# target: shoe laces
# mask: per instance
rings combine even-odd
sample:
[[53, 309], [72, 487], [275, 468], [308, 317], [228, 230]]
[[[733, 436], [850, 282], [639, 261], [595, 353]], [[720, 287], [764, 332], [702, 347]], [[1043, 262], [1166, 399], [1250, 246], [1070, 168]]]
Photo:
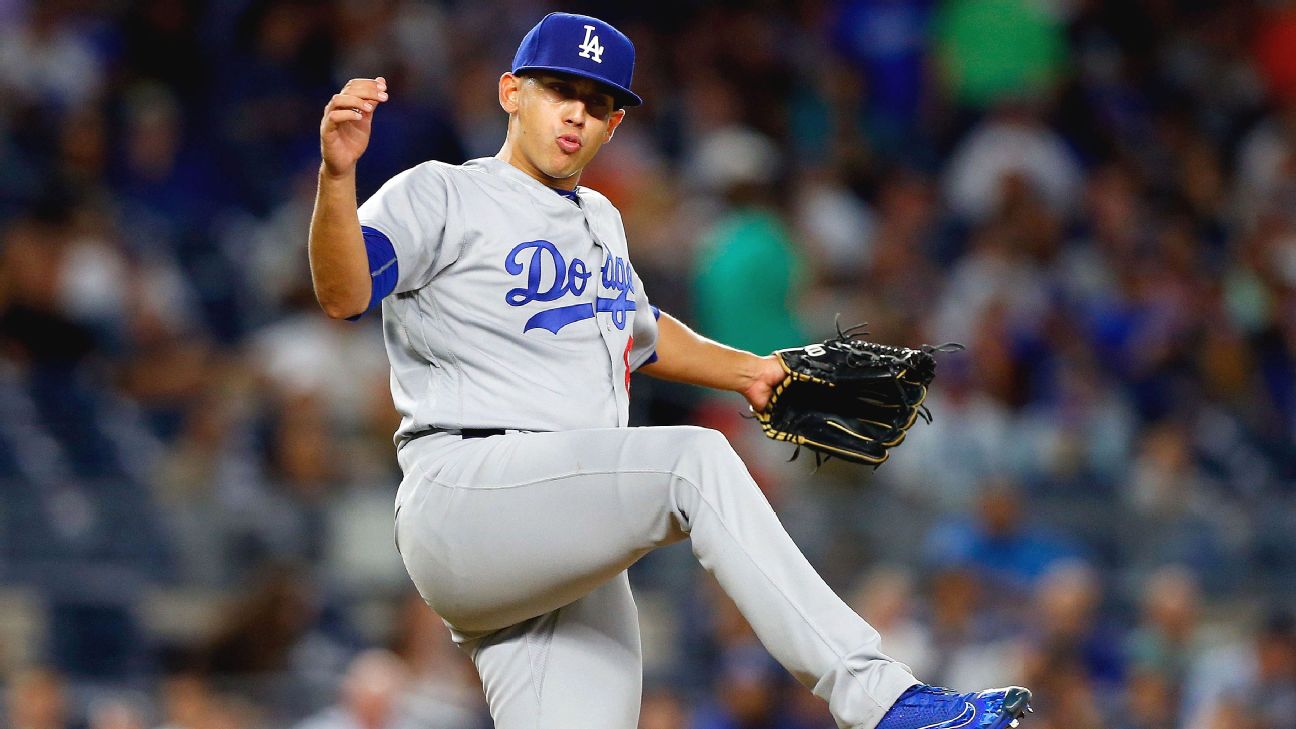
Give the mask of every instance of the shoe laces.
[[964, 693], [946, 687], [930, 685], [919, 685], [910, 689], [909, 693], [920, 693], [936, 695], [958, 696]]
[[956, 702], [956, 697], [962, 697], [966, 694], [939, 686], [917, 685], [906, 691], [887, 713], [880, 727], [884, 729], [916, 729], [953, 718], [952, 710], [963, 711], [963, 702]]

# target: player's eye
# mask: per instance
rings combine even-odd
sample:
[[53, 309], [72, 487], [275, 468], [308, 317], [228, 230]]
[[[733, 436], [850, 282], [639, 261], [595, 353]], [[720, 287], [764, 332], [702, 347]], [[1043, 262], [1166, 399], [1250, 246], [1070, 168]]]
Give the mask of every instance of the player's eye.
[[587, 97], [583, 100], [587, 111], [591, 115], [600, 119], [604, 119], [612, 112], [612, 102], [605, 97], [601, 96]]

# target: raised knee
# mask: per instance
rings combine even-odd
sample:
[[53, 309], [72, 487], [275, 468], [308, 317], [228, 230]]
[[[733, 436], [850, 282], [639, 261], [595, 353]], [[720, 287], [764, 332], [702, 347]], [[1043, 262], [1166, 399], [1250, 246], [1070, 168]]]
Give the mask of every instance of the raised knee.
[[730, 465], [740, 460], [725, 435], [717, 430], [693, 426], [686, 426], [686, 434], [679, 449], [680, 464], [687, 469], [703, 468], [709, 465]]
[[718, 430], [697, 426], [682, 426], [681, 430], [686, 434], [684, 441], [688, 450], [703, 453], [712, 453], [720, 451], [731, 451], [732, 449], [726, 436]]

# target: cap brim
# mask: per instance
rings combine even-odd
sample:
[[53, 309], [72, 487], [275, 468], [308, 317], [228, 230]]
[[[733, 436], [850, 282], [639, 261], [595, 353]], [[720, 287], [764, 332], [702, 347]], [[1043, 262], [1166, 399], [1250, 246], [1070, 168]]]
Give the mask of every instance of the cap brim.
[[533, 66], [523, 66], [512, 70], [511, 73], [517, 74], [529, 71], [548, 71], [581, 77], [595, 81], [601, 86], [609, 90], [618, 108], [642, 105], [643, 99], [629, 89], [610, 82], [605, 79], [583, 71], [579, 69], [555, 66], [531, 65]]

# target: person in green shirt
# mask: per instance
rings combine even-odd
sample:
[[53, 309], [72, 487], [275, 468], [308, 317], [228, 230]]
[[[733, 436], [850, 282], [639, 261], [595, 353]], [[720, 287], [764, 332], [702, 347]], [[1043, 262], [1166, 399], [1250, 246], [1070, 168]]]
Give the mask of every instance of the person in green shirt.
[[793, 294], [803, 277], [806, 266], [784, 223], [774, 211], [753, 206], [735, 210], [722, 219], [706, 238], [695, 276], [694, 301], [697, 322], [706, 335], [729, 346], [755, 352], [766, 352], [802, 344], [806, 338], [794, 310]]
[[776, 164], [772, 143], [753, 132], [730, 131], [715, 135], [732, 137], [713, 145], [733, 152], [742, 151], [747, 159], [762, 159], [761, 164], [741, 165], [711, 182], [724, 193], [726, 211], [703, 237], [693, 271], [693, 316], [702, 334], [729, 346], [756, 352], [767, 352], [803, 344], [807, 337], [796, 313], [795, 292], [804, 286], [808, 267], [805, 256], [792, 237], [778, 207], [773, 181]]
[[1008, 99], [1035, 98], [1047, 92], [1062, 74], [1066, 58], [1066, 40], [1062, 23], [1038, 4], [1029, 0], [948, 0], [936, 16], [933, 33], [937, 56], [950, 94], [958, 103], [983, 110]]

